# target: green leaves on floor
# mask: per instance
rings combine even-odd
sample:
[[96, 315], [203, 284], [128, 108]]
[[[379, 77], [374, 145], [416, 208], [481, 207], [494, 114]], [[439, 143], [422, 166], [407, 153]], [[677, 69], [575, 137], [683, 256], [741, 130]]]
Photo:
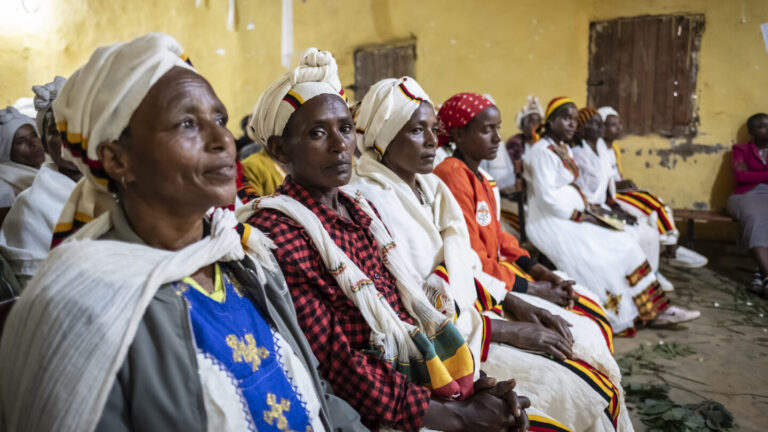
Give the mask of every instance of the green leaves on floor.
[[[638, 411], [641, 420], [648, 428], [648, 432], [725, 431], [739, 430], [732, 415], [721, 403], [708, 399], [698, 404], [678, 404], [669, 397], [670, 386], [664, 382], [647, 382], [629, 381], [625, 379], [622, 384], [624, 389], [627, 403], [633, 405]], [[624, 377], [639, 375], [662, 371], [664, 367], [655, 361], [659, 359], [671, 359], [688, 356], [695, 354], [695, 350], [688, 345], [677, 343], [668, 343], [651, 346], [641, 346], [617, 359]]]

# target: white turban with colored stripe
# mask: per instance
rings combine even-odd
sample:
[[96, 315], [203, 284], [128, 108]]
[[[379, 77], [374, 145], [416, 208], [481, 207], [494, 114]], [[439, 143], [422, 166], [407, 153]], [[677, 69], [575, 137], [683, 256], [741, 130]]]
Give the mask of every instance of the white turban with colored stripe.
[[270, 136], [281, 136], [290, 117], [300, 106], [313, 97], [323, 94], [336, 94], [346, 101], [343, 88], [338, 77], [337, 63], [330, 52], [309, 48], [304, 54], [298, 66], [293, 70], [285, 74], [262, 93], [255, 106], [247, 130], [248, 136], [256, 142], [265, 145]]
[[355, 111], [355, 120], [358, 136], [358, 149], [362, 154], [372, 149], [379, 160], [384, 154], [388, 146], [417, 109], [424, 102], [432, 103], [429, 97], [419, 84], [413, 78], [407, 77], [396, 79], [392, 78], [381, 80], [372, 86]]
[[67, 202], [54, 232], [54, 245], [108, 208], [113, 200], [108, 188], [109, 180], [98, 159], [97, 148], [100, 143], [116, 141], [128, 125], [131, 117], [151, 88], [162, 76], [174, 67], [181, 67], [194, 70], [188, 62], [183, 50], [173, 37], [160, 33], [151, 33], [127, 42], [98, 48], [86, 63], [71, 76], [59, 93], [52, 106], [58, 129], [65, 144], [62, 151], [64, 157], [72, 161], [85, 176], [78, 184]]

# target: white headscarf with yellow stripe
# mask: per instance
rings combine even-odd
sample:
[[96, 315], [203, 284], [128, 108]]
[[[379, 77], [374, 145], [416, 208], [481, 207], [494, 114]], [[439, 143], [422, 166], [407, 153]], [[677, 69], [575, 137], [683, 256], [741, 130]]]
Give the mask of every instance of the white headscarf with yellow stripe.
[[338, 76], [338, 70], [336, 62], [331, 53], [313, 48], [309, 48], [303, 55], [299, 65], [293, 70], [285, 74], [262, 93], [254, 107], [253, 114], [247, 128], [248, 137], [265, 146], [269, 137], [274, 136], [281, 136], [290, 116], [302, 105], [313, 97], [323, 94], [334, 94], [340, 96], [346, 103], [346, 97]]
[[128, 125], [132, 115], [153, 85], [167, 72], [174, 67], [192, 69], [182, 48], [171, 36], [160, 33], [151, 33], [127, 42], [98, 48], [86, 64], [75, 72], [68, 80], [53, 103], [53, 109], [59, 130], [65, 143], [62, 152], [64, 157], [74, 162], [84, 177], [77, 185], [65, 206], [54, 232], [54, 244], [108, 209], [114, 201], [108, 188], [109, 180], [98, 159], [97, 148], [99, 144], [117, 140]]
[[373, 85], [363, 99], [360, 106], [355, 111], [355, 120], [358, 136], [358, 148], [363, 154], [369, 151], [373, 152], [375, 158], [380, 160], [388, 146], [403, 126], [423, 102], [432, 103], [429, 97], [419, 84], [413, 78], [407, 77], [396, 79], [392, 78], [382, 80]]

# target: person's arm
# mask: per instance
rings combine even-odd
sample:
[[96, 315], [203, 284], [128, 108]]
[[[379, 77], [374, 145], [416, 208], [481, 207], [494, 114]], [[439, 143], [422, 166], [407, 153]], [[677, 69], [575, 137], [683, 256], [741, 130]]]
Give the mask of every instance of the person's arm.
[[451, 192], [462, 211], [468, 232], [471, 247], [476, 253], [481, 262], [483, 271], [501, 280], [507, 284], [508, 289], [523, 292], [527, 292], [527, 281], [523, 278], [519, 278], [511, 271], [490, 255], [485, 244], [480, 237], [480, 228], [475, 215], [476, 201], [471, 183], [463, 172], [445, 171], [436, 168], [435, 173], [445, 184]]
[[352, 347], [341, 321], [322, 293], [335, 289], [326, 284], [322, 275], [322, 265], [319, 259], [306, 258], [306, 252], [312, 250], [306, 239], [303, 245], [293, 238], [290, 248], [277, 246], [276, 257], [284, 274], [293, 298], [299, 325], [303, 330], [312, 349], [319, 362], [319, 372], [331, 385], [335, 394], [345, 400], [358, 412], [365, 423], [371, 425], [385, 424], [394, 428], [409, 431], [417, 431], [421, 425], [423, 417], [429, 405], [430, 393], [429, 389], [410, 383], [405, 375], [394, 370], [389, 364], [376, 360]]
[[736, 183], [740, 185], [752, 185], [762, 183], [768, 183], [768, 170], [762, 171], [750, 171], [746, 162], [746, 152], [749, 151], [749, 147], [735, 146], [734, 145], [733, 150], [731, 166]]

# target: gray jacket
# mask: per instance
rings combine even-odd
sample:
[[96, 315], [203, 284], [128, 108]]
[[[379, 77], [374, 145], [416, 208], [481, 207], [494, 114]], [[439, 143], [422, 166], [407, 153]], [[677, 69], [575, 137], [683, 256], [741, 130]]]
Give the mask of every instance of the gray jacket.
[[[186, 300], [177, 294], [170, 284], [160, 288], [149, 305], [114, 383], [97, 428], [99, 432], [143, 431], [207, 431], [207, 424], [201, 383], [199, 379], [195, 348]], [[280, 334], [302, 361], [312, 379], [322, 405], [320, 416], [328, 431], [368, 431], [360, 422], [358, 413], [341, 399], [333, 395], [329, 385], [317, 375], [318, 362], [297, 322], [293, 302], [281, 273], [268, 274], [268, 282], [263, 285], [258, 281], [253, 262], [247, 258], [238, 262], [218, 263], [231, 272], [256, 305], [262, 315]], [[129, 227], [121, 214], [113, 218], [116, 227], [104, 237], [126, 241], [142, 242]]]

